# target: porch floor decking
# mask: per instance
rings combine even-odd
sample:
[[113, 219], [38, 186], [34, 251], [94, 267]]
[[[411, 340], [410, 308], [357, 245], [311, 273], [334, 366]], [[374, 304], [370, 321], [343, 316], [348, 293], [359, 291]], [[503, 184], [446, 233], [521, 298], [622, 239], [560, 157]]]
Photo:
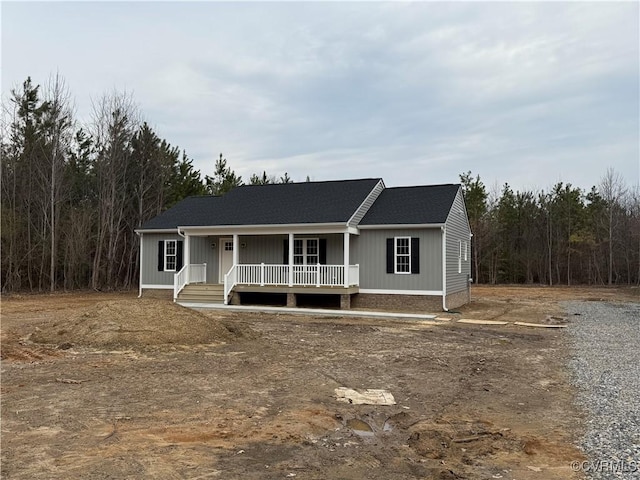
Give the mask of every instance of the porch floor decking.
[[305, 294], [318, 294], [333, 295], [354, 294], [359, 292], [359, 287], [353, 286], [346, 288], [342, 286], [308, 286], [298, 285], [290, 287], [289, 286], [257, 285], [239, 284], [235, 286], [234, 291], [242, 293], [242, 292], [259, 293], [282, 293]]

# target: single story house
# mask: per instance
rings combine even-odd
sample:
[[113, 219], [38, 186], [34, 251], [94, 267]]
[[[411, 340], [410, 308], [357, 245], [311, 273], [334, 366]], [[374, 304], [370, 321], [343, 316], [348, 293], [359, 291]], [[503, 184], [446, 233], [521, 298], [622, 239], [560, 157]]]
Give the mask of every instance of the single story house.
[[136, 232], [140, 238], [140, 295], [149, 290], [167, 289], [178, 303], [203, 302], [233, 304], [272, 301], [293, 307], [305, 299], [331, 295], [342, 308], [415, 308], [432, 311], [454, 308], [470, 301], [470, 242], [472, 236], [460, 184], [453, 184], [386, 188], [381, 178], [352, 180], [240, 186], [222, 196], [189, 197], [142, 225]]

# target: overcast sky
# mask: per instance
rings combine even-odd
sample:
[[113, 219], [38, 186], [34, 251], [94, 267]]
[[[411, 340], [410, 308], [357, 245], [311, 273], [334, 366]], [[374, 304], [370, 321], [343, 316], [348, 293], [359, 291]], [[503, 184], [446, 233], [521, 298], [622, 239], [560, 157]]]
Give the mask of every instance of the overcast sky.
[[445, 2], [397, 3], [175, 3], [153, 2], [121, 3], [74, 2], [31, 3], [2, 1], [2, 98], [29, 76], [41, 85], [57, 70], [73, 94], [79, 120], [89, 120], [92, 101], [115, 89], [132, 93], [143, 114], [160, 136], [186, 150], [202, 174], [211, 174], [216, 157], [222, 152], [234, 170], [246, 179], [254, 172], [287, 173], [296, 181], [370, 177], [383, 177], [387, 186], [459, 182], [458, 174], [470, 170], [490, 186], [508, 182], [515, 188], [547, 188], [559, 180], [590, 189], [611, 166], [631, 185], [640, 183], [639, 42], [639, 3], [480, 3]]

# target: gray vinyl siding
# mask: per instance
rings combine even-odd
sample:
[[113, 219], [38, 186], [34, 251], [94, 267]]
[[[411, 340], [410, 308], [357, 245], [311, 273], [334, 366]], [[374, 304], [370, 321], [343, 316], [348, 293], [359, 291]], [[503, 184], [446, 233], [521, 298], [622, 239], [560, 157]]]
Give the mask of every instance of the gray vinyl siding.
[[[447, 256], [446, 293], [449, 294], [464, 291], [469, 287], [468, 279], [469, 279], [471, 272], [470, 230], [465, 206], [461, 189], [459, 189], [454, 201], [446, 222]], [[467, 261], [464, 260], [464, 249], [463, 252], [461, 273], [458, 273], [458, 263], [459, 241], [465, 242], [467, 242]]]
[[[207, 272], [206, 279], [207, 283], [217, 283], [218, 273], [219, 253], [218, 255], [219, 237], [200, 237], [190, 236], [190, 264], [207, 264]], [[211, 245], [215, 243], [215, 248]]]
[[[421, 290], [442, 291], [442, 234], [440, 228], [407, 229], [361, 230], [360, 236], [352, 236], [350, 264], [360, 264], [360, 289], [409, 290]], [[419, 237], [420, 241], [420, 274], [388, 274], [386, 268], [386, 239], [397, 236]]]
[[355, 213], [349, 223], [349, 226], [357, 226], [373, 204], [378, 197], [384, 189], [384, 185], [381, 180], [374, 188], [362, 204]]
[[158, 271], [158, 242], [161, 240], [183, 240], [177, 233], [163, 233], [157, 234], [143, 233], [141, 241], [143, 257], [141, 260], [141, 283], [144, 285], [173, 285], [175, 272], [170, 272]]
[[[177, 234], [165, 233], [143, 233], [142, 237], [143, 247], [143, 256], [141, 264], [142, 272], [142, 285], [173, 285], [175, 272], [168, 272], [158, 271], [157, 267], [158, 249], [158, 242], [161, 240], [169, 240], [173, 239], [185, 242], [183, 237]], [[218, 252], [217, 248], [213, 249], [210, 243], [217, 242], [217, 237], [190, 237], [190, 263], [195, 264], [207, 263], [207, 282], [215, 282], [217, 278], [218, 258]], [[183, 261], [186, 263], [186, 257]]]
[[[263, 236], [239, 236], [239, 244], [246, 244], [246, 248], [241, 248], [239, 256], [239, 260], [241, 264], [282, 264], [284, 259], [284, 240], [289, 238], [287, 235], [267, 235]], [[327, 240], [327, 264], [334, 265], [342, 265], [344, 261], [343, 258], [343, 235], [329, 234], [327, 235], [295, 235], [295, 238], [323, 238]]]

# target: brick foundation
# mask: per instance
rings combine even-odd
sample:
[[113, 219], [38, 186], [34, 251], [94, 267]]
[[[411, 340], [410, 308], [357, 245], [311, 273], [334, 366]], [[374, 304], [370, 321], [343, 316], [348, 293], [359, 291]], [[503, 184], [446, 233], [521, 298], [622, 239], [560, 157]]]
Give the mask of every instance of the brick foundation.
[[230, 297], [229, 304], [232, 305], [241, 305], [241, 297], [239, 293], [234, 291], [231, 294], [231, 299]]
[[340, 309], [350, 309], [351, 307], [351, 299], [352, 295], [348, 294], [341, 294], [340, 297]]
[[470, 288], [468, 288], [464, 291], [458, 292], [446, 295], [446, 305], [448, 309], [452, 309], [457, 308], [470, 302], [471, 298], [470, 293]]
[[287, 299], [286, 306], [289, 307], [295, 307], [297, 306], [296, 295], [293, 293], [287, 293]]
[[357, 308], [374, 309], [383, 311], [436, 313], [442, 311], [442, 297], [438, 296], [412, 295], [374, 294], [367, 294], [359, 293], [354, 295], [351, 300], [351, 308]]
[[[442, 296], [412, 295], [374, 294], [364, 294], [360, 293], [352, 296], [351, 303], [351, 308], [375, 309], [383, 311], [435, 313], [442, 312]], [[448, 309], [452, 309], [462, 306], [470, 301], [470, 289], [465, 290], [467, 291], [457, 292], [446, 296], [446, 305]], [[341, 308], [344, 308], [341, 301]]]

